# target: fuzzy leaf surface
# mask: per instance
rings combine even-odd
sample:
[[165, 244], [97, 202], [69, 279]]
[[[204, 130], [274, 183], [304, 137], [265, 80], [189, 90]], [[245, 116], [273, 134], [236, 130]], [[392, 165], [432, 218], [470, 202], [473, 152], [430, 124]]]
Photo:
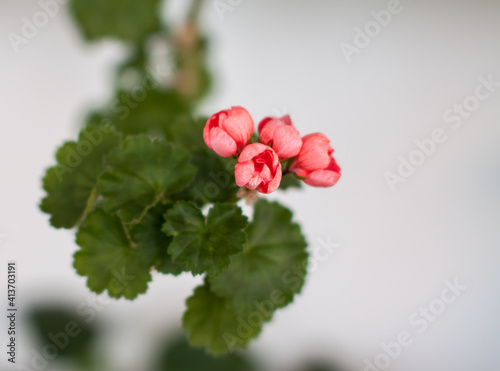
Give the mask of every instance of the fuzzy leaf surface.
[[163, 231], [174, 238], [169, 247], [168, 251], [172, 256], [174, 262], [184, 265], [194, 274], [201, 274], [205, 272], [215, 276], [219, 274], [223, 269], [229, 265], [231, 255], [241, 252], [247, 236], [244, 231], [248, 224], [247, 220], [238, 206], [231, 204], [215, 204], [210, 210], [206, 218], [195, 204], [191, 202], [177, 202], [172, 209], [166, 213]]
[[260, 333], [263, 322], [258, 320], [249, 323], [249, 313], [242, 314], [235, 311], [227, 305], [227, 299], [216, 296], [210, 289], [209, 285], [205, 281], [205, 284], [196, 288], [193, 296], [187, 299], [187, 309], [183, 318], [183, 327], [187, 332], [190, 343], [195, 346], [201, 346], [206, 347], [207, 351], [213, 354], [224, 354], [235, 350], [244, 347], [249, 341]]
[[41, 210], [51, 215], [50, 223], [57, 228], [71, 228], [78, 224], [85, 215], [92, 207], [96, 197], [96, 187], [98, 178], [104, 168], [104, 156], [114, 149], [118, 147], [121, 141], [121, 136], [110, 127], [101, 127], [89, 126], [80, 132], [78, 141], [66, 142], [56, 153], [57, 165], [47, 170], [46, 174], [43, 180], [43, 186], [47, 193], [40, 206]]
[[162, 227], [165, 221], [164, 216], [165, 212], [171, 208], [171, 204], [165, 205], [159, 203], [149, 210], [143, 218], [140, 223], [133, 226], [130, 232], [131, 238], [136, 245], [136, 249], [143, 259], [149, 262], [154, 267], [156, 271], [166, 274], [178, 275], [185, 270], [183, 267], [173, 262], [171, 257], [167, 250], [173, 238], [162, 232]]
[[210, 277], [211, 288], [217, 295], [227, 298], [230, 306], [235, 310], [241, 312], [248, 312], [259, 310], [258, 306], [264, 305], [273, 310], [283, 307], [293, 301], [294, 295], [300, 291], [304, 283], [308, 255], [306, 251], [306, 242], [298, 224], [292, 222], [292, 212], [276, 202], [269, 202], [262, 199], [255, 206], [254, 217], [246, 231], [248, 238], [243, 253], [232, 256], [230, 266], [217, 277]]
[[119, 216], [109, 214], [99, 208], [89, 214], [78, 231], [76, 241], [81, 249], [74, 254], [74, 267], [80, 275], [87, 277], [87, 286], [96, 293], [101, 293], [106, 289], [110, 296], [116, 298], [124, 297], [128, 299], [133, 299], [147, 290], [148, 283], [151, 279], [150, 268], [152, 263], [143, 257], [137, 249], [132, 247]]
[[123, 221], [127, 223], [139, 221], [149, 209], [155, 205], [161, 198], [179, 192], [191, 183], [196, 173], [196, 168], [189, 163], [190, 155], [185, 149], [176, 148], [170, 144], [158, 141], [153, 141], [145, 135], [140, 135], [127, 138], [121, 147], [111, 152], [107, 157], [106, 163], [111, 170], [104, 172], [99, 179], [100, 185], [99, 189], [104, 198], [104, 209], [110, 213], [118, 212]]

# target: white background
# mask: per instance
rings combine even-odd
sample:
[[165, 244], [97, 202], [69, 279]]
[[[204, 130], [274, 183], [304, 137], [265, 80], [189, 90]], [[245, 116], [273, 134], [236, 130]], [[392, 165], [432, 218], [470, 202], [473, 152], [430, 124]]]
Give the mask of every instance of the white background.
[[[280, 370], [287, 370], [306, 355], [319, 355], [350, 366], [352, 370], [364, 370], [364, 358], [372, 360], [381, 351], [379, 343], [393, 341], [401, 330], [410, 332], [414, 341], [390, 366], [390, 370], [419, 371], [498, 370], [500, 342], [499, 258], [500, 160], [500, 90], [478, 107], [457, 131], [442, 119], [443, 113], [474, 92], [480, 76], [491, 75], [500, 82], [500, 4], [496, 1], [401, 1], [404, 10], [348, 64], [339, 46], [343, 41], [352, 44], [356, 27], [363, 28], [372, 18], [369, 12], [387, 8], [385, 1], [259, 1], [244, 1], [221, 20], [209, 0], [202, 21], [212, 40], [211, 63], [219, 77], [215, 92], [202, 108], [206, 115], [232, 105], [243, 105], [256, 119], [285, 112], [291, 113], [297, 127], [303, 134], [320, 131], [330, 136], [343, 176], [336, 187], [270, 195], [293, 209], [313, 249], [319, 239], [335, 241], [340, 247], [311, 273], [303, 290], [292, 305], [280, 311], [250, 348]], [[26, 310], [36, 303], [69, 302], [72, 308], [91, 297], [83, 278], [75, 275], [71, 257], [76, 248], [73, 231], [53, 230], [37, 206], [43, 195], [40, 182], [45, 169], [54, 163], [54, 151], [63, 141], [75, 138], [84, 113], [110, 98], [112, 67], [124, 56], [124, 49], [111, 41], [90, 45], [82, 41], [65, 8], [16, 54], [7, 40], [8, 32], [20, 32], [23, 17], [30, 17], [40, 9], [36, 1], [2, 0], [0, 4], [0, 175], [0, 233], [8, 235], [0, 243], [1, 282], [4, 287], [6, 260], [17, 260], [19, 272], [19, 306]], [[165, 332], [178, 328], [186, 298], [201, 279], [185, 275], [179, 278], [155, 276], [148, 293], [132, 303], [123, 300], [107, 305], [97, 319], [108, 331], [109, 342], [104, 349], [113, 353], [114, 370], [139, 370]], [[449, 138], [393, 193], [384, 179], [385, 171], [397, 171], [399, 155], [406, 157], [417, 148], [413, 141], [427, 139], [435, 128], [443, 128]], [[444, 280], [458, 278], [468, 289], [421, 335], [407, 322], [410, 315], [440, 296]], [[30, 339], [20, 336], [21, 360], [29, 360]], [[181, 13], [182, 5], [178, 0], [164, 10], [169, 18]], [[0, 315], [1, 339], [5, 339], [6, 316]], [[7, 369], [3, 347], [0, 366]]]

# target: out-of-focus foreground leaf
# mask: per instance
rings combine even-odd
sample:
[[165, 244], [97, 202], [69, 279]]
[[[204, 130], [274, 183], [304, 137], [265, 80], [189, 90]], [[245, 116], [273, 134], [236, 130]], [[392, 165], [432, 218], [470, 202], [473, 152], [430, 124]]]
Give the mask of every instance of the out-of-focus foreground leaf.
[[215, 357], [207, 354], [203, 349], [191, 347], [184, 336], [168, 343], [164, 352], [161, 356], [159, 363], [155, 369], [157, 371], [163, 370], [174, 371], [193, 371], [197, 370], [210, 371], [256, 371], [257, 369], [250, 357], [246, 354], [240, 353], [235, 353], [228, 355]]

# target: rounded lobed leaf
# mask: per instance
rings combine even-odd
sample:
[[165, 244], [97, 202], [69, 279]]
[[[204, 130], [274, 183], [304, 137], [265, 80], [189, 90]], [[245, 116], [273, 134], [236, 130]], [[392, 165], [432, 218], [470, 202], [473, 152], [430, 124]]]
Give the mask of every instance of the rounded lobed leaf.
[[57, 165], [47, 170], [46, 174], [43, 180], [43, 186], [48, 195], [42, 200], [40, 207], [42, 211], [51, 215], [51, 224], [57, 228], [71, 228], [78, 224], [92, 208], [97, 196], [96, 187], [98, 178], [104, 168], [104, 156], [120, 145], [121, 137], [112, 127], [105, 127], [89, 126], [81, 131], [77, 142], [67, 142], [57, 151]]
[[164, 216], [165, 212], [171, 208], [172, 204], [163, 205], [162, 203], [158, 203], [157, 205], [149, 210], [142, 219], [140, 223], [133, 225], [130, 231], [130, 236], [132, 240], [136, 245], [137, 252], [145, 261], [149, 262], [154, 267], [156, 271], [166, 274], [180, 275], [186, 268], [173, 262], [171, 257], [167, 251], [168, 247], [172, 241], [172, 237], [168, 236], [162, 232], [162, 226], [165, 221]]
[[148, 283], [151, 279], [150, 268], [152, 263], [139, 253], [137, 249], [131, 248], [131, 243], [118, 216], [108, 214], [103, 210], [98, 208], [89, 215], [78, 231], [76, 241], [81, 249], [74, 254], [74, 266], [79, 274], [87, 277], [87, 285], [93, 292], [100, 293], [106, 290], [111, 297], [133, 299], [147, 290]]
[[238, 206], [231, 204], [222, 204], [216, 203], [210, 210], [206, 219], [200, 210], [193, 202], [177, 202], [172, 209], [165, 214], [165, 223], [162, 231], [174, 238], [169, 247], [168, 251], [172, 256], [174, 262], [185, 265], [194, 274], [201, 274], [205, 272], [215, 276], [219, 274], [223, 269], [229, 265], [231, 255], [241, 252], [246, 241], [245, 229], [248, 225], [247, 220]]
[[292, 213], [286, 208], [275, 202], [260, 200], [255, 206], [253, 220], [247, 229], [248, 241], [245, 246], [243, 253], [232, 256], [230, 266], [217, 277], [210, 277], [210, 282], [212, 289], [217, 295], [227, 298], [228, 302], [232, 309], [242, 312], [251, 312], [264, 307], [270, 312], [285, 306], [293, 300], [295, 294], [299, 293], [304, 283], [308, 255], [306, 251], [306, 242], [297, 224], [292, 222]]
[[260, 316], [255, 317], [248, 313], [239, 313], [235, 311], [227, 305], [227, 299], [221, 298], [215, 295], [210, 289], [209, 283], [205, 282], [205, 284], [196, 288], [194, 294], [186, 301], [187, 309], [183, 318], [183, 327], [187, 332], [190, 343], [195, 346], [202, 346], [206, 347], [207, 351], [213, 354], [224, 354], [235, 350], [244, 347], [249, 341], [260, 333], [264, 319]]
[[104, 198], [103, 208], [109, 212], [118, 212], [123, 221], [127, 223], [140, 221], [149, 208], [153, 207], [161, 197], [179, 192], [191, 183], [196, 173], [196, 168], [189, 163], [190, 157], [187, 151], [164, 142], [153, 141], [145, 135], [127, 137], [122, 146], [109, 154], [106, 160], [110, 170], [102, 174], [99, 180], [99, 189]]

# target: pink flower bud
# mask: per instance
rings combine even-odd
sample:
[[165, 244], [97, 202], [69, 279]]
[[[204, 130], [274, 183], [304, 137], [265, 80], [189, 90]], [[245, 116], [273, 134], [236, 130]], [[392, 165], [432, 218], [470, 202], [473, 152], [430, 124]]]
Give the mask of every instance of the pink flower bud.
[[270, 145], [278, 155], [280, 159], [287, 159], [296, 156], [299, 152], [302, 146], [302, 140], [298, 131], [294, 127], [289, 116], [287, 115], [280, 118], [267, 117], [261, 121], [258, 127], [261, 142], [266, 145]]
[[276, 190], [280, 185], [282, 174], [281, 165], [278, 156], [275, 151], [268, 146], [260, 143], [255, 143], [246, 146], [241, 153], [235, 166], [235, 176], [236, 184], [241, 187], [245, 187], [252, 190], [258, 189], [260, 193], [270, 193]]
[[241, 107], [235, 106], [230, 109], [221, 111], [211, 116], [205, 126], [203, 134], [204, 140], [207, 146], [219, 155], [223, 157], [230, 157], [239, 153], [249, 141], [254, 131], [254, 123], [252, 118], [248, 111]]
[[298, 176], [303, 177], [306, 184], [317, 187], [329, 187], [334, 185], [339, 179], [341, 175], [341, 170], [332, 155], [334, 151], [330, 145], [330, 140], [323, 134], [317, 133], [307, 135], [302, 138], [303, 145], [299, 153], [290, 167], [290, 171], [295, 172]]

